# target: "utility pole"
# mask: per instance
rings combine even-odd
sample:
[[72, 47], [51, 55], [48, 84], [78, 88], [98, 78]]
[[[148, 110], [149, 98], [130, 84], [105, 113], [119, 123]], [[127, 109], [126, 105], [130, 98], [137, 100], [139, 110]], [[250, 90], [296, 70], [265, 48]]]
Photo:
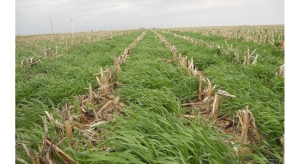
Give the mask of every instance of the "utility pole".
[[50, 18], [51, 25], [52, 33], [53, 35], [53, 28], [52, 23], [52, 19]]

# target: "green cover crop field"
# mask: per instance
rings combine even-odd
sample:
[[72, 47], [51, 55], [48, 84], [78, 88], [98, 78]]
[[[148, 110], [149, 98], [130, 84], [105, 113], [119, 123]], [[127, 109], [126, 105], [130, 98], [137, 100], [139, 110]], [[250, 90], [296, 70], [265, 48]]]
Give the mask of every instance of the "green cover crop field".
[[272, 26], [195, 27], [191, 28], [147, 29], [134, 30], [78, 33], [73, 38], [71, 34], [64, 34], [16, 37], [16, 52], [15, 83], [16, 99], [15, 106], [16, 130], [16, 163], [176, 163], [280, 163], [284, 161], [284, 25]]

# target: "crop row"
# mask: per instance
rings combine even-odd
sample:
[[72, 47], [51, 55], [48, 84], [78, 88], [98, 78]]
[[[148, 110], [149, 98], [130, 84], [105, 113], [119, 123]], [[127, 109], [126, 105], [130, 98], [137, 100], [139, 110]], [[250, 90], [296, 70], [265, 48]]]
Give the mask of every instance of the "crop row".
[[74, 33], [74, 37], [70, 34], [46, 35], [27, 37], [16, 37], [16, 65], [27, 66], [32, 66], [37, 63], [42, 62], [43, 59], [47, 59], [51, 57], [61, 56], [69, 52], [72, 47], [79, 46], [84, 46], [85, 44], [94, 43], [102, 40], [111, 39], [118, 36], [123, 36], [129, 34], [134, 31], [104, 31], [84, 33]]
[[[194, 66], [200, 68], [204, 75], [210, 78], [212, 82], [218, 84], [217, 88], [228, 91], [237, 97], [236, 99], [232, 99], [225, 102], [224, 101], [222, 106], [221, 115], [234, 114], [236, 109], [243, 109], [247, 104], [256, 118], [256, 125], [259, 131], [262, 135], [265, 141], [262, 144], [266, 147], [270, 147], [270, 152], [276, 154], [275, 156], [262, 151], [262, 154], [268, 154], [274, 157], [266, 157], [272, 159], [275, 158], [282, 158], [279, 157], [281, 146], [280, 142], [283, 132], [283, 117], [284, 119], [283, 108], [283, 78], [275, 76], [275, 71], [278, 70], [278, 67], [282, 59], [279, 55], [277, 56], [271, 54], [262, 56], [260, 61], [255, 65], [249, 65], [248, 68], [232, 62], [228, 62], [226, 55], [219, 55], [207, 47], [197, 46], [186, 41], [176, 39], [169, 34], [165, 33], [165, 37], [169, 40], [170, 44], [176, 45], [176, 49], [178, 53], [184, 54], [189, 57], [193, 57], [194, 61]], [[214, 38], [216, 43], [222, 41], [222, 39], [218, 40]], [[278, 102], [281, 106], [276, 106]], [[271, 50], [267, 49], [265, 50], [269, 51]], [[254, 46], [250, 44], [249, 46]], [[257, 48], [261, 50], [262, 48]]]
[[[239, 122], [234, 120], [234, 118], [230, 117], [225, 117], [223, 116], [220, 118], [218, 109], [219, 105], [220, 97], [225, 96], [233, 98], [237, 96], [232, 95], [225, 91], [219, 90], [217, 92], [213, 93], [215, 86], [213, 88], [208, 78], [205, 81], [200, 71], [194, 68], [193, 59], [192, 57], [191, 60], [187, 60], [187, 56], [183, 57], [179, 54], [177, 54], [175, 45], [171, 46], [165, 38], [156, 32], [155, 33], [166, 46], [172, 53], [175, 61], [179, 61], [180, 65], [185, 69], [191, 72], [192, 75], [199, 77], [199, 82], [198, 97], [196, 101], [195, 100], [191, 103], [183, 104], [181, 105], [185, 107], [190, 107], [190, 111], [194, 109], [193, 113], [194, 115], [184, 115], [185, 117], [190, 118], [195, 118], [194, 114], [197, 115], [206, 120], [206, 122], [211, 122], [220, 128], [222, 133], [228, 133], [226, 134], [233, 133], [241, 136], [232, 140], [230, 144], [234, 145], [236, 141], [242, 143], [241, 147], [244, 149], [240, 150], [236, 148], [236, 152], [240, 151], [245, 154], [245, 144], [247, 143], [257, 144], [255, 143], [260, 142], [260, 138], [255, 124], [255, 120], [253, 114], [249, 111], [248, 107], [244, 110], [237, 111], [237, 117], [239, 118]], [[255, 137], [249, 138], [247, 135], [248, 131], [254, 133]], [[234, 129], [237, 129], [240, 124], [242, 126], [242, 130], [235, 132], [234, 133]], [[207, 83], [207, 88], [203, 90], [202, 86], [202, 82]], [[239, 124], [234, 124], [234, 122], [238, 122]]]
[[[116, 37], [114, 39], [87, 44], [86, 46], [79, 46], [75, 47], [66, 55], [43, 61], [43, 63], [30, 68], [16, 67], [16, 88], [15, 92], [16, 96], [15, 112], [16, 138], [17, 142], [29, 141], [31, 142], [42, 141], [39, 129], [43, 124], [41, 117], [45, 114], [44, 110], [51, 112], [61, 108], [66, 102], [73, 102], [77, 95], [82, 94], [86, 92], [86, 87], [90, 82], [93, 87], [97, 86], [97, 82], [93, 76], [94, 73], [99, 71], [99, 66], [106, 67], [113, 65], [114, 61], [113, 54], [121, 54], [128, 45], [133, 42], [135, 38], [141, 34], [141, 31], [135, 31], [128, 35]], [[18, 143], [16, 149], [17, 154], [21, 156], [26, 154], [22, 147]], [[39, 144], [32, 145], [34, 150], [39, 150]]]
[[[217, 53], [221, 55], [225, 55], [229, 56], [233, 54], [234, 54], [234, 58], [231, 59], [245, 66], [249, 65], [250, 63], [254, 64], [253, 65], [257, 63], [259, 55], [259, 54], [254, 55], [254, 54], [256, 50], [255, 48], [250, 54], [250, 50], [248, 46], [245, 50], [244, 49], [241, 53], [238, 49], [238, 46], [234, 48], [232, 44], [231, 43], [230, 47], [225, 38], [224, 43], [225, 43], [227, 48], [224, 48], [223, 45], [217, 44], [211, 41], [212, 40], [206, 41], [202, 39], [195, 39], [189, 36], [184, 35], [186, 36], [178, 35], [177, 33], [168, 31], [162, 31], [163, 33], [167, 33], [172, 35], [178, 38], [184, 39], [192, 43], [193, 44], [200, 46], [205, 46], [212, 49], [217, 48], [215, 51]], [[284, 64], [279, 67], [279, 71], [275, 73], [280, 76], [284, 76]], [[239, 56], [243, 56], [243, 58], [241, 61], [241, 57]], [[252, 57], [252, 61], [251, 63], [250, 61]]]
[[274, 46], [279, 43], [282, 49], [284, 45], [284, 28], [281, 24], [277, 26], [242, 26], [244, 27], [239, 26], [233, 27], [235, 26], [229, 27], [210, 27], [204, 28], [206, 27], [198, 28], [197, 27], [191, 28], [181, 28], [169, 29], [172, 30], [177, 30], [182, 32], [186, 32], [201, 33], [202, 35], [209, 36], [221, 36], [225, 39], [230, 39], [239, 40], [243, 42], [254, 42], [260, 44], [258, 45], [270, 44]]
[[[164, 33], [165, 37], [154, 31], [149, 31], [145, 36], [145, 32], [128, 47], [119, 58], [115, 54], [113, 67], [104, 70], [100, 66], [100, 72], [94, 75], [96, 79], [94, 83], [89, 84], [88, 95], [77, 96], [77, 100], [73, 100], [62, 107], [48, 107], [43, 105], [43, 110], [52, 111], [53, 114], [46, 112], [47, 118], [43, 116], [43, 122], [37, 121], [33, 128], [27, 129], [17, 128], [17, 141], [32, 143], [31, 150], [40, 150], [36, 152], [31, 151], [23, 144], [23, 150], [18, 149], [18, 159], [23, 158], [30, 162], [29, 158], [37, 160], [74, 162], [79, 161], [85, 163], [164, 163], [169, 162], [206, 163], [237, 163], [241, 161], [265, 163], [269, 162], [276, 163], [281, 160], [281, 145], [276, 143], [283, 132], [280, 122], [282, 115], [282, 110], [276, 114], [264, 115], [265, 111], [269, 113], [273, 110], [258, 102], [265, 101], [264, 96], [269, 95], [271, 99], [280, 102], [282, 101], [282, 90], [271, 85], [282, 81], [281, 77], [269, 76], [271, 68], [263, 72], [269, 74], [264, 78], [260, 78], [259, 68], [257, 74], [253, 75], [252, 71], [263, 66], [270, 57], [264, 57], [261, 63], [245, 67], [231, 62], [223, 55], [218, 55], [208, 47], [200, 47], [183, 40], [174, 39], [174, 36]], [[249, 142], [249, 138], [251, 143], [257, 144], [255, 139], [262, 140], [251, 151], [241, 156], [238, 152], [245, 152], [245, 147], [240, 151], [237, 143], [241, 142], [244, 146]], [[243, 93], [250, 92], [244, 84], [247, 80], [251, 83], [257, 82], [252, 92], [259, 96], [254, 99]], [[236, 109], [242, 109], [245, 105], [249, 105], [246, 109], [237, 112], [238, 121], [234, 121], [232, 115]], [[238, 97], [234, 99], [220, 98], [221, 95], [235, 97], [221, 90], [226, 90]], [[205, 121], [212, 121], [216, 126], [211, 126], [199, 118], [206, 115]], [[240, 137], [234, 138], [219, 132], [228, 133], [234, 132]], [[272, 108], [276, 106], [274, 102], [269, 101], [265, 102]], [[237, 82], [233, 80], [242, 76], [250, 76]], [[57, 156], [53, 155], [50, 147], [55, 148]], [[43, 144], [34, 144], [33, 141], [43, 141]], [[98, 84], [99, 88], [93, 91], [93, 86]], [[243, 88], [233, 88], [234, 84]], [[277, 92], [279, 96], [275, 97], [273, 93]], [[160, 39], [162, 43], [157, 40], [156, 36]], [[210, 84], [218, 84], [219, 86], [214, 86]], [[71, 51], [76, 53], [76, 48]], [[217, 88], [218, 92], [212, 93]], [[283, 107], [280, 103], [279, 110]], [[56, 108], [62, 108], [61, 112]], [[86, 51], [93, 47], [89, 46]], [[166, 38], [174, 44], [169, 43]], [[249, 125], [252, 129], [248, 130]], [[144, 39], [140, 40], [144, 35]], [[139, 40], [139, 44], [135, 46]]]
[[[118, 57], [115, 56], [115, 66], [111, 69], [109, 68], [103, 71], [102, 67], [100, 67], [100, 73], [94, 74], [96, 78], [99, 85], [98, 91], [94, 92], [90, 83], [88, 88], [89, 96], [82, 95], [77, 97], [79, 104], [80, 115], [77, 120], [76, 111], [73, 115], [74, 109], [74, 104], [66, 103], [62, 108], [62, 113], [58, 112], [60, 116], [54, 115], [57, 117], [53, 117], [53, 114], [45, 111], [47, 118], [44, 116], [42, 116], [44, 127], [45, 132], [45, 136], [38, 140], [43, 140], [43, 145], [38, 149], [42, 149], [41, 153], [34, 152], [28, 148], [24, 143], [22, 145], [28, 157], [33, 163], [37, 162], [46, 162], [47, 163], [55, 161], [54, 157], [48, 154], [52, 154], [50, 147], [53, 147], [56, 153], [57, 153], [61, 160], [67, 163], [76, 163], [72, 157], [68, 156], [64, 151], [55, 144], [53, 140], [49, 138], [50, 136], [54, 137], [52, 133], [56, 134], [56, 130], [60, 131], [59, 135], [62, 143], [66, 136], [71, 142], [71, 146], [74, 148], [76, 140], [75, 134], [73, 135], [72, 129], [76, 130], [88, 140], [93, 142], [93, 144], [99, 144], [98, 140], [93, 137], [93, 134], [98, 132], [92, 129], [88, 129], [88, 127], [92, 128], [96, 126], [100, 125], [106, 122], [106, 120], [111, 120], [112, 114], [118, 111], [120, 112], [120, 106], [118, 102], [119, 98], [118, 97], [111, 100], [109, 94], [113, 91], [113, 87], [115, 86], [116, 82], [114, 78], [120, 70], [120, 66], [116, 66], [122, 64], [130, 54], [131, 49], [142, 39], [146, 32], [143, 32], [129, 47], [125, 49], [123, 54]], [[25, 134], [20, 134], [19, 137], [23, 139], [27, 137]], [[49, 122], [54, 131], [49, 131], [48, 126]], [[56, 118], [63, 118], [65, 122], [61, 123]], [[97, 75], [101, 74], [101, 82]], [[112, 109], [109, 105], [113, 105], [115, 108]], [[18, 157], [17, 160], [22, 161], [22, 159]], [[40, 125], [39, 129], [43, 127]], [[79, 134], [78, 139], [81, 138]], [[81, 145], [83, 143], [76, 143]], [[110, 107], [109, 109], [106, 108]]]
[[[107, 130], [111, 131], [104, 145], [108, 150], [97, 152], [92, 152], [88, 155], [91, 159], [86, 161], [96, 161], [104, 163], [113, 163], [117, 162], [124, 163], [157, 163], [176, 162], [199, 163], [204, 162], [231, 163], [237, 160], [233, 150], [223, 142], [225, 136], [213, 130], [207, 125], [185, 119], [182, 115], [183, 110], [180, 104], [193, 98], [198, 89], [197, 78], [192, 76], [176, 62], [168, 63], [173, 60], [173, 55], [166, 49], [164, 44], [159, 43], [152, 31], [148, 31], [145, 37], [131, 52], [131, 56], [122, 67], [122, 70], [117, 79], [121, 85], [117, 86], [116, 93], [127, 106], [124, 110], [126, 116], [118, 117], [111, 126], [106, 126]], [[214, 149], [221, 150], [216, 152]]]

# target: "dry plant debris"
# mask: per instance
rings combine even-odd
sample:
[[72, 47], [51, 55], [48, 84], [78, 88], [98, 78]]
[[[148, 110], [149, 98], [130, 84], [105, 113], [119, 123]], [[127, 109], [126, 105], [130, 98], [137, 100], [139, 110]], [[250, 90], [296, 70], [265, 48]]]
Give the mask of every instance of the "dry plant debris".
[[[187, 40], [188, 41], [193, 44], [200, 46], [205, 46], [211, 48], [218, 47], [216, 48], [220, 49], [221, 54], [230, 55], [231, 53], [235, 53], [234, 54], [236, 58], [235, 58], [238, 63], [240, 63], [239, 54], [239, 53], [237, 50], [238, 47], [237, 46], [234, 52], [233, 47], [233, 45], [230, 45], [230, 47], [225, 39], [224, 41], [227, 46], [227, 50], [223, 48], [219, 45], [218, 45], [211, 41], [204, 41], [201, 39], [195, 39], [188, 36], [182, 36], [175, 33], [173, 33], [169, 31], [161, 31], [161, 32], [170, 34], [174, 36], [175, 37]], [[250, 64], [250, 59], [256, 50], [256, 48], [250, 55], [249, 48], [248, 46], [247, 50], [244, 51], [244, 60], [243, 65], [246, 66]], [[252, 63], [254, 66], [257, 62], [257, 60], [259, 56], [257, 53]], [[163, 42], [165, 42], [164, 40]], [[223, 45], [221, 46], [223, 47]]]
[[285, 152], [284, 151], [285, 144], [284, 143], [285, 138], [284, 140], [284, 134], [280, 139], [280, 141], [282, 145], [283, 149], [282, 154], [282, 164], [284, 164], [285, 159], [284, 161], [285, 158], [284, 157]]
[[281, 67], [280, 65], [279, 72], [279, 76], [283, 76], [284, 77], [285, 68], [284, 63]]
[[[58, 130], [62, 140], [57, 144], [48, 137], [48, 130], [46, 117], [42, 115], [46, 137], [44, 137], [44, 141], [41, 147], [42, 151], [42, 155], [38, 157], [36, 153], [31, 153], [24, 143], [23, 146], [28, 156], [32, 159], [32, 163], [57, 163], [53, 157], [53, 151], [58, 155], [60, 159], [66, 163], [77, 163], [74, 159], [64, 152], [59, 146], [67, 136], [73, 147], [75, 143], [73, 132], [74, 130], [78, 130], [92, 145], [98, 145], [100, 140], [96, 135], [103, 131], [103, 128], [96, 128], [100, 125], [112, 120], [115, 120], [114, 114], [122, 114], [123, 110], [121, 109], [126, 105], [120, 102], [120, 97], [112, 95], [116, 82], [115, 76], [121, 71], [120, 66], [129, 56], [132, 48], [143, 38], [147, 31], [145, 31], [127, 48], [125, 49], [123, 54], [119, 57], [115, 57], [114, 68], [103, 70], [101, 66], [99, 73], [95, 74], [94, 75], [99, 86], [97, 91], [92, 91], [92, 85], [89, 83], [88, 91], [88, 95], [77, 96], [79, 112], [80, 116], [72, 115], [72, 111], [74, 111], [75, 107], [69, 103], [62, 107], [61, 113], [64, 123], [61, 123], [53, 117], [53, 115], [47, 111], [44, 112], [47, 116], [53, 129]], [[100, 75], [100, 80], [98, 76], [98, 75]], [[103, 148], [105, 151], [107, 148]], [[18, 160], [22, 162], [22, 159]]]
[[[187, 108], [187, 112], [183, 116], [184, 118], [193, 119], [196, 117], [200, 117], [207, 123], [213, 123], [223, 133], [229, 134], [233, 134], [233, 139], [229, 142], [237, 153], [246, 154], [248, 151], [245, 145], [248, 144], [258, 145], [260, 142], [260, 136], [256, 126], [254, 117], [252, 113], [248, 108], [247, 105], [244, 110], [238, 110], [237, 113], [238, 121], [234, 120], [233, 116], [227, 115], [219, 116], [219, 107], [220, 97], [224, 96], [226, 97], [235, 98], [236, 96], [222, 90], [218, 90], [217, 92], [213, 93], [213, 91], [216, 86], [213, 86], [208, 78], [205, 79], [200, 71], [195, 68], [193, 62], [193, 58], [190, 60], [187, 59], [187, 56], [183, 57], [180, 53], [177, 54], [175, 46], [168, 43], [166, 39], [155, 31], [153, 31], [158, 37], [173, 54], [173, 60], [178, 61], [180, 65], [194, 76], [198, 76], [199, 80], [198, 99], [192, 102], [183, 104], [181, 106]], [[244, 52], [244, 61], [243, 65], [248, 66], [250, 63], [250, 57], [255, 53], [256, 49], [250, 54], [249, 46]], [[234, 147], [235, 143], [241, 143], [241, 149]], [[252, 64], [256, 64], [259, 55], [257, 54]], [[202, 86], [202, 81], [207, 84], [203, 90]], [[225, 39], [225, 41], [229, 50], [233, 50], [231, 46], [230, 48]], [[235, 52], [236, 56], [240, 55], [236, 52]], [[193, 40], [190, 42], [195, 43], [195, 41]], [[241, 125], [242, 130], [239, 130]], [[188, 37], [182, 37], [185, 39]], [[189, 37], [188, 40], [192, 40]]]
[[[19, 64], [23, 67], [32, 67], [39, 63], [42, 63], [42, 60], [48, 59], [52, 57], [57, 57], [62, 55], [68, 53], [72, 46], [82, 46], [88, 43], [92, 43], [97, 41], [104, 40], [107, 38], [111, 38], [118, 36], [124, 36], [125, 34], [129, 34], [133, 31], [128, 30], [126, 31], [116, 31], [110, 32], [102, 31], [96, 32], [80, 33], [76, 33], [73, 39], [72, 35], [65, 34], [61, 34], [58, 36], [36, 36], [28, 38], [16, 38], [16, 47], [27, 50], [28, 49], [37, 49], [33, 52], [34, 56], [29, 58], [23, 58]], [[19, 63], [16, 60], [16, 67]], [[44, 58], [40, 57], [44, 55]]]

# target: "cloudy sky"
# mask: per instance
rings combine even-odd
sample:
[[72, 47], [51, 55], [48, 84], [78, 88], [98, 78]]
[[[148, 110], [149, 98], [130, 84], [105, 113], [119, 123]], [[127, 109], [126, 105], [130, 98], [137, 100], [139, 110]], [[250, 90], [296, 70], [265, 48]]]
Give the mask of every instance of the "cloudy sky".
[[246, 25], [273, 24], [284, 24], [284, 0], [171, 0], [151, 0], [147, 1], [135, 0], [15, 0], [15, 31], [16, 35], [22, 35], [44, 33], [52, 33], [50, 17], [51, 18], [53, 27], [53, 32], [57, 33], [72, 32], [72, 24], [70, 20], [73, 19], [74, 32], [81, 32], [93, 29], [93, 30], [134, 29], [142, 27], [149, 28], [155, 27], [159, 28], [176, 27], [209, 26]]

